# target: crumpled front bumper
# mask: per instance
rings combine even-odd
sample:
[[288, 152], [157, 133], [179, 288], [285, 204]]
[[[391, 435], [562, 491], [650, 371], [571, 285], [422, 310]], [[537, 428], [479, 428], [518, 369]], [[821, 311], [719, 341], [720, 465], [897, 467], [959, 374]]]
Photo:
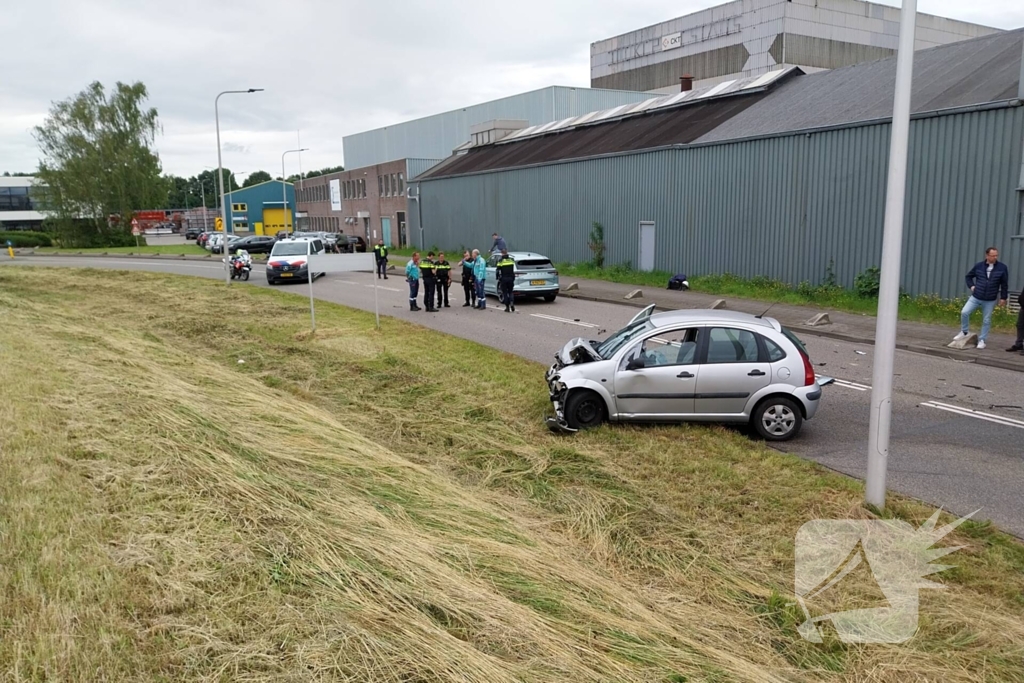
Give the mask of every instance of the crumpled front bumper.
[[545, 379], [548, 385], [550, 399], [554, 409], [555, 415], [545, 418], [545, 422], [550, 430], [557, 433], [568, 434], [573, 434], [579, 431], [568, 426], [564, 416], [564, 403], [565, 391], [564, 386], [559, 386], [558, 377], [559, 364], [557, 363], [550, 368], [546, 374]]

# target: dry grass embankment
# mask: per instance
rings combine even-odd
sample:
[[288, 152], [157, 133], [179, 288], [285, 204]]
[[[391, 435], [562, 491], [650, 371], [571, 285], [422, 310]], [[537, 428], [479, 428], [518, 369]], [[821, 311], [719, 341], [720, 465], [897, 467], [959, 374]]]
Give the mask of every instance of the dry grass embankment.
[[[755, 444], [725, 429], [610, 427], [568, 439], [548, 434], [539, 420], [548, 404], [538, 365], [388, 318], [378, 334], [371, 315], [325, 304], [318, 307], [319, 335], [310, 338], [301, 296], [234, 286], [231, 321], [211, 317], [224, 285], [157, 274], [10, 268], [0, 271], [0, 677], [6, 680], [474, 681], [996, 681], [1021, 680], [1024, 651], [1024, 549], [984, 525], [969, 524], [947, 542], [968, 546], [949, 559], [958, 567], [939, 575], [947, 590], [923, 592], [921, 632], [902, 646], [811, 645], [798, 638], [799, 611], [792, 606], [793, 540], [800, 525], [812, 518], [866, 517], [860, 484]], [[931, 513], [924, 505], [895, 498], [892, 513], [918, 524]], [[871, 594], [867, 585], [842, 588], [824, 608]]]

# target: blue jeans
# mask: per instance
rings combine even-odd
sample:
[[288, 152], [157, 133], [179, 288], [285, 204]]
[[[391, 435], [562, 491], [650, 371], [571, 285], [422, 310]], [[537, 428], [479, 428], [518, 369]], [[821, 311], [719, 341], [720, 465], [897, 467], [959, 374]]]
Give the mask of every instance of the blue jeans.
[[478, 279], [475, 284], [476, 288], [476, 295], [478, 300], [477, 305], [480, 308], [486, 308], [485, 282], [484, 279]]
[[979, 335], [979, 341], [985, 341], [990, 330], [994, 310], [997, 304], [997, 300], [989, 301], [981, 301], [971, 296], [963, 308], [961, 316], [961, 331], [966, 334], [969, 330], [969, 326], [970, 316], [980, 308], [983, 312], [983, 321], [981, 331]]

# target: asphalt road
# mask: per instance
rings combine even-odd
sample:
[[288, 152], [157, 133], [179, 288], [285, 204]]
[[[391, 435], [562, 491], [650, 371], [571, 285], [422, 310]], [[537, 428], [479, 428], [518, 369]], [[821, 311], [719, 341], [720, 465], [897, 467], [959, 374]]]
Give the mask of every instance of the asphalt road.
[[[975, 519], [990, 519], [1004, 529], [1024, 539], [1024, 376], [1011, 372], [906, 352], [897, 353], [888, 487], [963, 515], [981, 509]], [[491, 298], [486, 312], [462, 307], [462, 290], [457, 284], [451, 291], [452, 308], [433, 314], [409, 311], [407, 289], [400, 275], [381, 282], [369, 274], [329, 275], [313, 284], [316, 298], [373, 311], [375, 282], [381, 314], [397, 317], [506, 351], [545, 364], [552, 362], [554, 352], [570, 337], [600, 338], [626, 324], [637, 309], [612, 304], [560, 298], [553, 303], [523, 302], [515, 314], [505, 314]], [[817, 337], [804, 337], [819, 374], [835, 377], [840, 382], [827, 388], [823, 405], [816, 418], [806, 424], [801, 436], [780, 448], [860, 479], [865, 475], [873, 347]], [[27, 257], [12, 261], [0, 261], [0, 265], [75, 266], [166, 272], [212, 278], [223, 277], [223, 266], [215, 263], [60, 257]], [[281, 287], [296, 294], [296, 307], [308, 307], [308, 288], [303, 283]], [[267, 286], [262, 265], [255, 264], [250, 282], [231, 286]]]

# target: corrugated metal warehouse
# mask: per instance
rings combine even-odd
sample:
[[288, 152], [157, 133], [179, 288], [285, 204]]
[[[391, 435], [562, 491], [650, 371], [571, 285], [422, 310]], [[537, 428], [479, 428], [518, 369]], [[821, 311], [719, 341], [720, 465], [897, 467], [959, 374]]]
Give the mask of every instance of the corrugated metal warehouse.
[[518, 119], [527, 121], [531, 125], [542, 124], [601, 109], [645, 100], [650, 96], [639, 92], [552, 86], [421, 118], [343, 137], [344, 162], [347, 168], [359, 168], [407, 158], [437, 159], [446, 157], [469, 139], [471, 126], [495, 119]]
[[[730, 273], [743, 277], [766, 276], [794, 284], [822, 282], [831, 262], [840, 284], [850, 287], [858, 273], [880, 262], [895, 62], [892, 58], [810, 75], [791, 69], [564, 121], [555, 126], [520, 130], [493, 144], [468, 148], [428, 171], [414, 185], [421, 198], [422, 238], [426, 245], [488, 247], [492, 231], [502, 233], [512, 248], [539, 251], [558, 261], [589, 261], [588, 237], [595, 220], [605, 226], [606, 263], [697, 274]], [[989, 245], [1000, 247], [1016, 287], [1024, 286], [1024, 181], [1023, 30], [1018, 30], [917, 52], [916, 57], [902, 287], [911, 294], [962, 295], [964, 274]], [[419, 216], [413, 211], [412, 236], [419, 236]]]

